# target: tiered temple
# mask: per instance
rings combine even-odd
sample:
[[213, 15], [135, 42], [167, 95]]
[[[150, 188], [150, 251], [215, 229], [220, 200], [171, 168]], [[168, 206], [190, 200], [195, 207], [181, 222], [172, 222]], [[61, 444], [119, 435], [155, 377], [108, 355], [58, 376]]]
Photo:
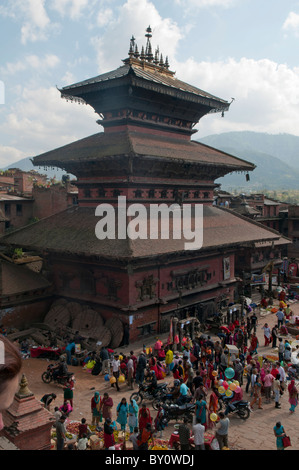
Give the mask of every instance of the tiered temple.
[[[62, 98], [82, 102], [93, 107], [104, 131], [35, 157], [32, 162], [37, 166], [56, 166], [76, 176], [79, 193], [77, 206], [14, 232], [4, 238], [5, 243], [38, 252], [45, 258], [48, 271], [52, 273], [55, 294], [52, 299], [64, 298], [67, 302], [75, 301], [89, 305], [105, 319], [116, 318], [130, 325], [131, 342], [146, 334], [169, 331], [171, 317], [182, 319], [192, 315], [202, 321], [221, 306], [233, 301], [236, 295], [237, 282], [234, 269], [236, 252], [241, 248], [254, 246], [255, 242], [270, 242], [281, 239], [279, 234], [232, 212], [212, 205], [215, 180], [233, 171], [249, 172], [255, 169], [254, 165], [237, 157], [202, 144], [191, 139], [195, 124], [208, 113], [228, 111], [230, 103], [177, 79], [158, 50], [152, 53], [150, 27], [146, 33], [147, 43], [140, 53], [134, 38], [130, 41], [129, 54], [123, 65], [115, 70], [60, 89]], [[158, 239], [133, 239], [129, 237], [99, 240], [95, 234], [96, 222], [95, 209], [99, 204], [108, 203], [117, 208], [118, 196], [125, 196], [127, 207], [134, 202], [149, 208], [150, 204], [178, 204], [203, 205], [203, 247], [196, 250], [185, 250], [185, 237], [164, 239], [160, 231]]]

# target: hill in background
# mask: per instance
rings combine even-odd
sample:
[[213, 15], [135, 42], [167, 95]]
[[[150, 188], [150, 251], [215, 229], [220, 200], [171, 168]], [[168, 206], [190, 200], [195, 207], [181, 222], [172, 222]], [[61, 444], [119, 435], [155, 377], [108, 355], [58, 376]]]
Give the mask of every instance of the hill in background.
[[217, 180], [216, 182], [221, 184], [222, 189], [229, 191], [236, 189], [243, 192], [254, 191], [260, 191], [263, 189], [299, 189], [299, 137], [288, 134], [270, 134], [245, 131], [241, 132], [231, 132], [211, 135], [198, 140], [205, 144], [219, 149], [236, 156], [254, 163], [257, 167], [254, 171], [249, 173], [251, 181], [247, 182], [244, 174], [231, 174]]

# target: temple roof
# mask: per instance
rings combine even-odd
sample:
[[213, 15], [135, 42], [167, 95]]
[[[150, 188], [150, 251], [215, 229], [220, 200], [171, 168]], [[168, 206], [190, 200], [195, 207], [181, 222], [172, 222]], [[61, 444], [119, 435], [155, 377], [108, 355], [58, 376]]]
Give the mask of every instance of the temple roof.
[[137, 84], [141, 87], [147, 88], [150, 83], [161, 86], [161, 90], [167, 88], [167, 93], [173, 96], [180, 96], [187, 100], [201, 103], [205, 102], [210, 105], [212, 110], [220, 108], [223, 110], [228, 110], [230, 104], [227, 101], [178, 79], [173, 75], [165, 72], [158, 67], [148, 64], [145, 65], [136, 61], [132, 60], [127, 63], [112, 71], [99, 75], [59, 89], [61, 93], [62, 97], [70, 100], [78, 98], [83, 98], [87, 94], [104, 88], [111, 85], [111, 81], [121, 79], [125, 77], [130, 77], [134, 85], [134, 79], [140, 79]]
[[[189, 240], [172, 238], [153, 240], [149, 239], [145, 240], [117, 239], [98, 240], [95, 235], [95, 227], [99, 219], [95, 215], [95, 208], [73, 207], [62, 212], [10, 233], [2, 238], [2, 243], [25, 248], [32, 250], [71, 254], [82, 256], [95, 256], [101, 258], [129, 260], [130, 259], [145, 258], [167, 254], [173, 254], [185, 251], [184, 244]], [[222, 247], [233, 247], [261, 242], [269, 242], [275, 240], [285, 240], [285, 243], [290, 243], [288, 239], [283, 237], [277, 232], [247, 218], [239, 215], [230, 210], [206, 205], [203, 209], [203, 246], [200, 251], [215, 249]]]
[[2, 297], [11, 296], [28, 292], [40, 289], [44, 289], [49, 287], [52, 285], [41, 275], [33, 271], [29, 268], [12, 263], [4, 260], [0, 260], [0, 293]]
[[151, 134], [140, 131], [131, 131], [127, 130], [117, 133], [98, 133], [37, 156], [32, 159], [35, 166], [56, 166], [68, 170], [70, 165], [87, 162], [111, 159], [111, 157], [121, 156], [126, 159], [130, 156], [143, 157], [152, 157], [160, 160], [189, 162], [209, 166], [213, 166], [226, 167], [224, 174], [234, 171], [252, 171], [256, 165], [196, 141], [177, 138], [169, 136]]

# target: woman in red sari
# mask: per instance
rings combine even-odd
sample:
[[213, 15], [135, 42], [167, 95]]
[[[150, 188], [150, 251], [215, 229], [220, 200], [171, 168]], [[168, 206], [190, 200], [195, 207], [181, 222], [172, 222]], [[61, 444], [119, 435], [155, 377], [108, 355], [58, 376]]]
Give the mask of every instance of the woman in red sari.
[[218, 412], [218, 395], [217, 388], [214, 386], [212, 389], [211, 396], [210, 394], [209, 404], [208, 408], [209, 414]]
[[150, 414], [150, 410], [146, 407], [146, 404], [142, 404], [141, 409], [140, 407], [138, 415], [139, 429], [141, 433], [148, 423], [152, 424], [152, 419]]
[[249, 350], [251, 354], [257, 354], [258, 340], [258, 339], [255, 333], [252, 333], [250, 344], [250, 346]]
[[157, 379], [158, 381], [158, 376], [159, 374], [157, 366], [157, 360], [154, 356], [153, 354], [152, 354], [149, 359], [149, 366], [151, 371], [152, 369], [155, 373]]

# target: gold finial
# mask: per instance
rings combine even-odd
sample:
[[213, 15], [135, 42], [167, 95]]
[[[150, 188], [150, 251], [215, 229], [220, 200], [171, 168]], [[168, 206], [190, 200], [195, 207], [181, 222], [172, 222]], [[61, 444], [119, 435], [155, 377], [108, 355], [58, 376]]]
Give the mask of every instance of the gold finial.
[[25, 374], [23, 374], [19, 385], [19, 389], [17, 393], [16, 394], [17, 397], [22, 398], [26, 397], [33, 396], [33, 393], [29, 390], [28, 386], [28, 382], [26, 377]]

